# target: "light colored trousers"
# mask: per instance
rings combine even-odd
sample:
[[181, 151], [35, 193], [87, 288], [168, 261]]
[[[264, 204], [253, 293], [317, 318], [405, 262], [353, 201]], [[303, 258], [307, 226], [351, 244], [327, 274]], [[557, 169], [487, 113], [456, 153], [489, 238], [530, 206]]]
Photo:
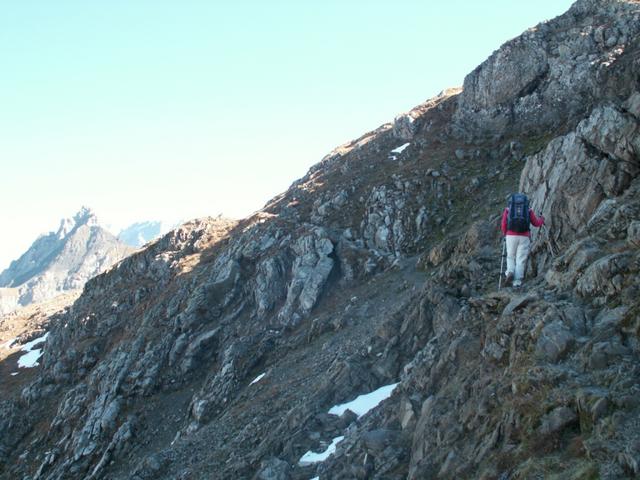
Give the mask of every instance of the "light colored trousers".
[[510, 273], [514, 274], [514, 281], [520, 281], [523, 279], [527, 260], [530, 249], [530, 238], [526, 236], [508, 235], [506, 237], [507, 265], [506, 274]]

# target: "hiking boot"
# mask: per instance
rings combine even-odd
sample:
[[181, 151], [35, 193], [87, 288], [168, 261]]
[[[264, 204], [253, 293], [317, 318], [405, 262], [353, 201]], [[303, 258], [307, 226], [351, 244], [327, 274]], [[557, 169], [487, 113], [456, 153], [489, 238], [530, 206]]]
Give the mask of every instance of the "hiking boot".
[[507, 273], [505, 276], [504, 285], [506, 286], [504, 287], [509, 286], [512, 281], [514, 277], [514, 274], [512, 273]]

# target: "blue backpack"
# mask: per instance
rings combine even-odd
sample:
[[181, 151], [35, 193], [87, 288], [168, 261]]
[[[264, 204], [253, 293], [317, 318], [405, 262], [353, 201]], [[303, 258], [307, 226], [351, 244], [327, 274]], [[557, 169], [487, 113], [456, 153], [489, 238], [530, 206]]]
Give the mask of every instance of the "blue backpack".
[[519, 193], [511, 195], [508, 208], [509, 208], [507, 226], [508, 230], [520, 233], [527, 233], [530, 229], [529, 202], [526, 195]]

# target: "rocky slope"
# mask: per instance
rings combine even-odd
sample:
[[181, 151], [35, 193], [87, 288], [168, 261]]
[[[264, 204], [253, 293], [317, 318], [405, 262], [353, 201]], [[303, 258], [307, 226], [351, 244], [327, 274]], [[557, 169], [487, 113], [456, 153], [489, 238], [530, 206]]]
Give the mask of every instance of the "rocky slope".
[[57, 232], [51, 232], [38, 238], [26, 252], [17, 260], [12, 262], [9, 268], [0, 273], [0, 314], [7, 313], [19, 307], [47, 300], [63, 292], [82, 289], [87, 280], [104, 271], [134, 251], [134, 249], [125, 245], [99, 226], [96, 216], [90, 209], [83, 207], [74, 217], [63, 219]]
[[[566, 14], [534, 28], [503, 46], [466, 78], [464, 90], [450, 90], [356, 140], [335, 150], [257, 214], [239, 222], [206, 218], [180, 227], [91, 281], [73, 307], [50, 318], [42, 362], [33, 379], [14, 378], [1, 403], [0, 454], [2, 478], [61, 479], [254, 479], [605, 478], [636, 477], [640, 472], [639, 272], [640, 268], [640, 1], [579, 0]], [[506, 195], [519, 184], [548, 219], [547, 227], [535, 235], [526, 291], [497, 290], [500, 261], [499, 217]], [[365, 415], [328, 413], [332, 406], [396, 382], [392, 396]], [[335, 453], [322, 462], [299, 464], [306, 451], [321, 451], [339, 437]]]
[[38, 368], [19, 367], [20, 360], [25, 354], [23, 346], [46, 334], [50, 327], [51, 320], [58, 313], [63, 311], [77, 299], [80, 292], [74, 291], [56, 296], [51, 300], [27, 306], [0, 317], [0, 364], [3, 393], [14, 388], [13, 384], [22, 384], [33, 379], [37, 374]]

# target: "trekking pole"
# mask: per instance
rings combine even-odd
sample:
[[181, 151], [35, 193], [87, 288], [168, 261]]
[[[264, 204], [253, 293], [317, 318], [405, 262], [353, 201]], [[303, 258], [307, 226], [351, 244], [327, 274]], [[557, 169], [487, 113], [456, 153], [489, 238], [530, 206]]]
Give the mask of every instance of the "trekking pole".
[[499, 291], [501, 289], [502, 273], [504, 261], [504, 259], [506, 255], [506, 240], [504, 236], [502, 242], [503, 246], [501, 259], [500, 272], [499, 283], [498, 287]]
[[547, 230], [546, 225], [543, 224], [541, 228], [541, 229], [545, 229], [545, 242], [550, 253], [553, 259], [556, 255], [554, 249], [550, 242], [548, 232], [548, 228]]

